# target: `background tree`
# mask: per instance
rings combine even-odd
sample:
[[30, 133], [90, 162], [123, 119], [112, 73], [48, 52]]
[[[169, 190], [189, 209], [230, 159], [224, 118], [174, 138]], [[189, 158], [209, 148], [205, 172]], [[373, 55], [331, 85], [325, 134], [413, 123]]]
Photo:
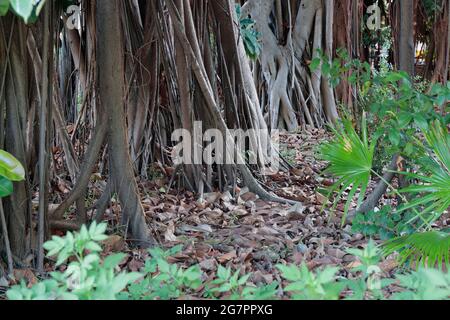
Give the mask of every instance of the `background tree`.
[[[379, 51], [370, 49], [366, 41], [367, 28], [363, 28], [368, 8], [375, 1], [349, 0], [337, 1], [307, 0], [297, 1], [265, 0], [261, 1], [203, 0], [110, 1], [102, 0], [24, 2], [25, 7], [14, 7], [17, 1], [2, 0], [0, 25], [0, 147], [16, 156], [25, 167], [26, 180], [14, 184], [14, 195], [2, 200], [12, 253], [17, 263], [31, 256], [42, 269], [42, 244], [52, 229], [71, 230], [93, 220], [101, 221], [113, 198], [121, 210], [120, 226], [141, 244], [152, 245], [156, 235], [151, 234], [141, 202], [141, 193], [148, 181], [153, 179], [151, 167], [156, 166], [179, 187], [192, 190], [201, 201], [206, 193], [218, 190], [235, 194], [238, 185], [244, 185], [264, 200], [293, 203], [271, 191], [261, 173], [263, 158], [255, 165], [209, 165], [205, 163], [173, 167], [171, 133], [181, 128], [193, 133], [196, 120], [203, 123], [203, 132], [217, 127], [228, 140], [231, 129], [286, 129], [290, 131], [324, 127], [339, 121], [338, 105], [358, 119], [363, 111], [358, 102], [361, 93], [356, 85], [344, 80], [336, 88], [327, 75], [334, 65], [330, 63], [345, 47], [349, 58], [358, 58], [369, 63], [373, 69], [379, 69]], [[388, 63], [413, 75], [422, 73], [429, 80], [445, 83], [448, 79], [449, 51], [448, 41], [437, 41], [436, 37], [450, 34], [448, 1], [378, 1], [382, 8], [382, 25], [391, 28], [395, 45], [389, 52]], [[271, 144], [255, 134], [248, 138], [254, 146], [274, 157], [280, 157]], [[414, 54], [417, 44], [426, 43], [425, 67], [419, 71]], [[70, 5], [80, 5], [80, 20], [72, 27], [74, 12], [67, 12]], [[229, 146], [226, 151], [244, 159], [242, 151]], [[100, 181], [101, 190], [92, 191], [93, 180]], [[351, 68], [344, 72], [347, 80], [355, 73]], [[311, 69], [320, 56], [320, 67]], [[285, 170], [290, 166], [281, 160]], [[377, 38], [378, 32], [368, 36]], [[96, 200], [87, 204], [87, 198]]]

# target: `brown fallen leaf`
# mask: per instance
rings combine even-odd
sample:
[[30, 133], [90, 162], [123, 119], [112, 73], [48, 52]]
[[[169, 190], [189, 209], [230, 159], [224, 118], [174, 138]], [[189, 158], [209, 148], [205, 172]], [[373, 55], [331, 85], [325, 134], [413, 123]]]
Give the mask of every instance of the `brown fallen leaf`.
[[102, 242], [104, 246], [104, 251], [108, 253], [109, 252], [115, 252], [124, 251], [125, 243], [124, 239], [121, 236], [117, 235], [112, 235]]
[[34, 274], [32, 270], [28, 269], [14, 269], [13, 272], [14, 278], [18, 284], [19, 283], [23, 280], [26, 282], [28, 287], [30, 287], [36, 284], [38, 281], [37, 277]]
[[133, 258], [127, 265], [130, 271], [135, 272], [137, 272], [141, 270], [144, 266], [144, 262], [142, 260], [138, 260], [134, 258]]
[[352, 269], [360, 266], [363, 264], [359, 261], [357, 260], [350, 263], [351, 264], [346, 265], [346, 269]]
[[316, 198], [318, 203], [322, 205], [323, 205], [327, 204], [329, 200], [328, 199], [327, 197], [318, 192], [316, 192]]
[[226, 254], [225, 254], [218, 258], [219, 263], [224, 264], [224, 263], [232, 260], [237, 257], [236, 251], [232, 251]]
[[175, 226], [173, 222], [174, 221], [170, 221], [165, 233], [164, 232], [164, 237], [166, 241], [170, 242], [174, 242], [178, 240], [174, 233], [175, 233]]
[[334, 257], [339, 259], [343, 259], [346, 254], [347, 253], [339, 249], [335, 248], [329, 248], [327, 251], [328, 254]]
[[388, 273], [390, 272], [399, 266], [399, 264], [397, 260], [395, 259], [389, 259], [380, 263], [379, 266], [382, 270], [384, 272]]
[[216, 269], [217, 263], [215, 259], [211, 258], [212, 259], [207, 259], [200, 262], [199, 265], [201, 268], [202, 269], [206, 271], [212, 271]]

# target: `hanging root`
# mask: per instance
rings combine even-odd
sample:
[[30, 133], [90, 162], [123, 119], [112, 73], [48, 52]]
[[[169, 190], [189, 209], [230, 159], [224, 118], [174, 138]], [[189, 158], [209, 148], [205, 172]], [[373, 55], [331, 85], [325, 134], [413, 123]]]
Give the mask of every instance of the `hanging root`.
[[[198, 82], [206, 102], [206, 106], [211, 114], [214, 122], [225, 137], [227, 152], [235, 152], [234, 140], [223, 118], [214, 96], [213, 91], [200, 58], [195, 52], [185, 34], [183, 25], [180, 20], [178, 13], [172, 0], [167, 1], [169, 10], [178, 38]], [[263, 200], [276, 202], [296, 204], [296, 202], [281, 198], [266, 191], [251, 173], [249, 168], [245, 165], [238, 165], [238, 168], [243, 176], [244, 182], [252, 192], [256, 194]], [[240, 152], [236, 152], [237, 158], [237, 163], [245, 163], [242, 158]]]
[[80, 174], [74, 187], [67, 198], [52, 212], [49, 213], [51, 220], [61, 220], [66, 212], [74, 202], [83, 197], [87, 188], [93, 170], [97, 161], [104, 140], [106, 136], [107, 126], [107, 122], [104, 116], [101, 116], [98, 123], [93, 137], [85, 156], [85, 159], [80, 171]]

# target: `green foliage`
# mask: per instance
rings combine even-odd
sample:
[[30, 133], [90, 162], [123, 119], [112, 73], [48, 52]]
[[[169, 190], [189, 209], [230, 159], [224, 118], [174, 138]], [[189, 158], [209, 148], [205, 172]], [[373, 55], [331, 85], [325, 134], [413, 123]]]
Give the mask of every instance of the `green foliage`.
[[289, 283], [284, 290], [291, 293], [291, 297], [296, 300], [338, 300], [342, 291], [343, 291], [345, 285], [342, 283], [336, 282], [336, 275], [339, 270], [337, 267], [328, 267], [314, 274], [313, 272], [309, 271], [307, 266], [304, 264], [299, 267], [292, 265], [277, 265], [277, 268], [281, 271], [282, 277], [288, 281]]
[[[349, 201], [352, 201], [357, 189], [360, 189], [359, 205], [364, 194], [371, 173], [381, 178], [377, 171], [397, 153], [407, 161], [409, 172], [402, 172], [413, 184], [401, 191], [389, 184], [392, 192], [397, 194], [403, 203], [396, 207], [386, 206], [379, 211], [358, 215], [353, 222], [353, 230], [369, 236], [379, 235], [383, 240], [402, 236], [401, 240], [412, 239], [407, 236], [426, 227], [428, 232], [433, 224], [450, 206], [450, 136], [447, 129], [450, 117], [440, 115], [435, 109], [444, 105], [450, 98], [450, 83], [445, 86], [436, 84], [431, 87], [412, 81], [406, 73], [385, 69], [379, 72], [373, 71], [367, 64], [357, 61], [348, 61], [348, 55], [341, 52], [338, 59], [330, 64], [325, 57], [321, 56], [311, 64], [311, 69], [321, 66], [323, 74], [338, 83], [347, 74], [351, 74], [347, 80], [358, 90], [357, 108], [366, 112], [369, 125], [365, 124], [365, 113], [363, 113], [363, 124], [360, 130], [361, 140], [349, 123], [345, 129], [346, 135], [355, 137], [351, 139], [339, 132], [331, 143], [326, 143], [320, 150], [324, 159], [330, 162], [329, 172], [340, 179], [333, 188], [339, 190], [337, 201], [344, 190], [350, 188], [347, 203], [345, 207], [344, 218], [348, 211]], [[427, 234], [422, 237], [414, 238], [417, 242], [407, 244], [410, 251], [403, 251], [404, 254], [424, 250], [418, 241], [425, 241]], [[372, 141], [378, 141], [379, 148], [373, 152], [364, 141], [368, 135]], [[438, 259], [432, 249], [427, 247], [430, 251], [421, 252], [425, 258]], [[358, 158], [358, 154], [372, 156]], [[395, 247], [399, 251], [403, 246]], [[449, 253], [440, 251], [440, 255]], [[424, 247], [431, 244], [423, 243]]]
[[[122, 253], [110, 255], [102, 259], [100, 255], [100, 242], [105, 239], [106, 224], [93, 224], [87, 229], [84, 225], [78, 234], [68, 233], [64, 238], [54, 237], [44, 245], [48, 252], [47, 257], [57, 255], [57, 265], [66, 267], [63, 272], [51, 272], [51, 278], [39, 282], [30, 288], [23, 282], [7, 291], [7, 297], [11, 300], [101, 300], [126, 299], [139, 300], [160, 299], [164, 300], [186, 298], [191, 295], [196, 297], [255, 300], [277, 299], [280, 287], [276, 281], [269, 285], [256, 286], [249, 283], [252, 274], [243, 275], [238, 271], [219, 266], [216, 274], [206, 277], [197, 265], [185, 268], [169, 263], [167, 258], [180, 252], [181, 245], [165, 251], [159, 248], [150, 249], [151, 258], [147, 260], [142, 273], [119, 271], [119, 266], [126, 256]], [[354, 277], [350, 280], [336, 276], [340, 268], [328, 267], [316, 272], [311, 271], [304, 265], [299, 267], [294, 265], [276, 265], [285, 281], [284, 291], [290, 293], [291, 299], [339, 299], [346, 295], [345, 290], [350, 288], [351, 294], [348, 299], [383, 299], [382, 289], [394, 280], [381, 278], [381, 271], [378, 265], [380, 260], [378, 248], [371, 241], [364, 250], [348, 250], [361, 261], [361, 265], [353, 269]], [[419, 271], [397, 276], [404, 290], [394, 297], [398, 298], [419, 299], [423, 296], [448, 299], [449, 281], [449, 274], [436, 270], [430, 272]], [[434, 287], [440, 289], [432, 295]], [[430, 281], [424, 281], [432, 276]]]
[[11, 288], [7, 293], [8, 298], [12, 300], [59, 300], [63, 299], [74, 300], [149, 300], [158, 299], [165, 300], [182, 298], [194, 293], [201, 287], [205, 288], [202, 294], [206, 297], [213, 298], [224, 295], [230, 299], [262, 300], [267, 299], [273, 299], [276, 295], [278, 283], [257, 287], [247, 284], [250, 274], [240, 276], [240, 272], [220, 266], [214, 279], [207, 283], [199, 265], [184, 268], [168, 262], [168, 258], [178, 253], [183, 247], [178, 246], [166, 251], [159, 248], [150, 249], [151, 258], [147, 260], [142, 273], [118, 271], [118, 267], [125, 258], [125, 254], [121, 253], [108, 256], [102, 260], [100, 256], [101, 249], [100, 242], [106, 239], [106, 224], [98, 225], [94, 222], [89, 228], [83, 226], [78, 234], [69, 233], [63, 238], [54, 236], [51, 241], [46, 242], [44, 246], [48, 251], [47, 257], [57, 256], [56, 266], [61, 266], [67, 264], [64, 272], [54, 272], [50, 274], [51, 278], [42, 281], [30, 288], [23, 282]]
[[48, 252], [47, 257], [57, 256], [56, 266], [61, 265], [71, 258], [64, 272], [51, 272], [51, 278], [37, 284], [29, 289], [24, 282], [10, 289], [7, 293], [8, 299], [14, 300], [113, 300], [131, 283], [142, 277], [140, 273], [117, 272], [117, 267], [126, 255], [121, 253], [109, 256], [102, 261], [99, 254], [102, 249], [99, 243], [107, 238], [105, 234], [106, 224], [98, 224], [94, 223], [88, 228], [83, 226], [79, 233], [73, 234], [69, 232], [64, 238], [54, 236], [51, 241], [46, 242], [44, 247]]
[[393, 295], [391, 299], [398, 300], [448, 300], [450, 297], [450, 273], [444, 273], [444, 272], [432, 269], [421, 269], [418, 271], [403, 275], [398, 275], [397, 278], [399, 280], [400, 284], [405, 290], [402, 291]]
[[146, 276], [142, 281], [130, 285], [128, 292], [122, 294], [121, 299], [142, 300], [149, 300], [160, 299], [164, 300], [181, 298], [181, 296], [191, 293], [202, 285], [202, 273], [199, 266], [193, 266], [187, 269], [178, 266], [167, 262], [167, 258], [181, 251], [182, 246], [177, 246], [169, 250], [165, 251], [159, 248], [151, 249], [150, 252], [152, 258], [146, 261], [144, 269]]
[[22, 181], [25, 176], [25, 171], [23, 167], [17, 159], [6, 151], [0, 150], [0, 175], [12, 181]]
[[343, 126], [333, 129], [336, 138], [330, 142], [323, 144], [320, 149], [321, 158], [331, 163], [325, 172], [340, 178], [330, 190], [330, 193], [338, 189], [338, 195], [335, 200], [335, 206], [347, 187], [351, 187], [345, 207], [344, 220], [348, 212], [352, 200], [359, 188], [361, 188], [358, 200], [358, 206], [362, 203], [368, 185], [370, 181], [374, 152], [376, 141], [369, 142], [365, 117], [363, 117], [362, 128], [362, 139], [356, 132], [350, 120], [343, 120]]
[[[449, 123], [450, 117], [443, 117], [435, 112], [435, 107], [440, 106], [450, 99], [450, 87], [434, 84], [430, 91], [428, 86], [413, 82], [407, 73], [385, 69], [378, 72], [373, 70], [368, 63], [357, 60], [351, 60], [346, 52], [338, 49], [338, 58], [331, 62], [319, 50], [319, 55], [310, 65], [311, 70], [316, 70], [321, 64], [323, 75], [329, 78], [331, 83], [337, 86], [344, 78], [353, 86], [358, 93], [357, 100], [357, 109], [367, 112], [368, 122], [368, 134], [379, 140], [388, 157], [395, 153], [401, 153], [410, 158], [415, 158], [414, 138], [417, 134], [417, 130], [426, 130], [432, 121], [439, 120], [445, 124]], [[354, 115], [355, 119], [360, 115]]]
[[0, 16], [3, 16], [7, 14], [9, 7], [9, 0], [0, 0]]
[[9, 180], [4, 177], [0, 176], [0, 198], [6, 197], [12, 194], [13, 192], [13, 183]]
[[433, 19], [434, 20], [436, 15], [441, 12], [444, 6], [444, 1], [442, 0], [421, 0], [421, 3], [429, 19]]
[[10, 9], [18, 16], [22, 18], [26, 23], [34, 23], [37, 19], [37, 18], [41, 11], [44, 5], [46, 0], [0, 0], [0, 16], [5, 16]]
[[437, 266], [441, 269], [443, 262], [449, 267], [450, 239], [450, 234], [441, 232], [431, 231], [432, 232], [416, 233], [396, 238], [386, 242], [383, 246], [383, 251], [385, 255], [388, 255], [398, 251], [401, 264], [402, 263], [414, 263], [418, 265], [433, 267]]
[[359, 258], [361, 265], [354, 267], [352, 271], [360, 273], [360, 277], [353, 280], [344, 280], [344, 282], [348, 288], [352, 290], [352, 295], [348, 297], [348, 299], [355, 300], [362, 300], [366, 298], [377, 299], [383, 299], [383, 294], [382, 289], [391, 284], [394, 280], [390, 279], [381, 279], [382, 271], [378, 265], [380, 261], [380, 251], [373, 241], [374, 240], [370, 240], [367, 246], [363, 249], [348, 249], [347, 252]]
[[259, 56], [261, 52], [261, 45], [259, 42], [260, 36], [261, 36], [259, 32], [255, 30], [254, 25], [255, 27], [255, 21], [250, 18], [246, 17], [242, 17], [241, 10], [241, 6], [238, 4], [236, 4], [236, 11], [238, 19], [240, 22], [240, 34], [243, 40], [245, 50], [249, 58], [255, 61]]
[[317, 51], [317, 55], [312, 61], [309, 67], [312, 72], [315, 72], [319, 67], [324, 77], [329, 77], [330, 84], [334, 87], [338, 86], [351, 70], [351, 75], [348, 76], [348, 82], [358, 87], [370, 80], [371, 76], [371, 66], [366, 62], [362, 62], [358, 60], [352, 60], [346, 51], [342, 49], [338, 49], [336, 53], [337, 54], [337, 58], [330, 62], [328, 57], [322, 50], [318, 49]]
[[208, 284], [205, 294], [206, 297], [216, 297], [217, 294], [224, 294], [228, 295], [228, 298], [232, 300], [262, 300], [273, 299], [276, 294], [278, 283], [275, 282], [270, 285], [261, 287], [247, 286], [247, 283], [252, 274], [248, 274], [241, 276], [239, 270], [234, 271], [230, 268], [226, 268], [222, 266], [219, 266], [217, 272], [216, 278]]
[[439, 114], [435, 112], [435, 105], [442, 105], [442, 100], [447, 98], [449, 93], [448, 89], [441, 86], [436, 86], [434, 91], [427, 93], [422, 92], [413, 85], [405, 73], [398, 72], [388, 72], [388, 73], [374, 77], [361, 98], [361, 103], [371, 114], [370, 118], [372, 125], [370, 129], [373, 133], [374, 137], [380, 137], [380, 144], [386, 147], [386, 150], [389, 154], [400, 153], [413, 160], [417, 157], [414, 138], [417, 137], [418, 131], [428, 129], [430, 123], [436, 120], [442, 121], [444, 120]]
[[19, 161], [13, 156], [6, 151], [0, 150], [0, 198], [7, 197], [13, 193], [13, 181], [20, 181], [24, 180], [25, 176], [25, 171], [23, 167]]
[[389, 240], [400, 235], [413, 233], [417, 228], [410, 223], [410, 219], [414, 217], [413, 213], [402, 214], [394, 210], [391, 206], [387, 205], [382, 207], [380, 211], [371, 211], [367, 213], [360, 213], [355, 216], [352, 222], [352, 231], [356, 233], [360, 233], [368, 237], [372, 237], [378, 235], [380, 236], [381, 240]]
[[422, 174], [408, 174], [409, 177], [416, 179], [420, 182], [401, 191], [401, 192], [411, 194], [415, 199], [397, 211], [401, 212], [411, 208], [417, 208], [421, 211], [420, 215], [414, 218], [421, 218], [428, 225], [441, 216], [443, 212], [450, 207], [450, 136], [445, 128], [440, 123], [435, 121], [429, 130], [424, 130], [423, 133], [426, 139], [428, 145], [422, 148], [428, 151], [424, 155], [419, 161], [421, 165], [420, 170]]
[[[344, 297], [349, 300], [376, 300], [386, 299], [386, 292], [382, 290], [396, 281], [402, 288], [400, 292], [394, 294], [390, 299], [407, 300], [437, 299], [442, 300], [450, 298], [450, 282], [449, 273], [433, 269], [426, 270], [422, 269], [404, 274], [396, 274], [395, 279], [383, 278], [383, 272], [379, 266], [380, 260], [380, 250], [372, 240], [364, 249], [349, 249], [347, 252], [357, 257], [361, 264], [352, 269], [353, 279], [340, 278], [336, 276], [339, 268], [329, 267], [317, 272], [310, 272], [305, 264], [299, 267], [292, 265], [276, 265], [283, 277], [288, 283], [284, 290], [291, 293], [291, 298], [302, 300], [317, 299], [329, 299], [334, 300]], [[345, 293], [348, 289], [351, 293]]]

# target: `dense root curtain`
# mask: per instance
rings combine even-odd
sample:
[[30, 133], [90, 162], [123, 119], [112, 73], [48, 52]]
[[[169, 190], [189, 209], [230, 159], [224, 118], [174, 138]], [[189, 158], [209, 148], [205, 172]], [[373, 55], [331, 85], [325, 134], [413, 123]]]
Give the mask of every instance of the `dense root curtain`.
[[311, 0], [298, 2], [298, 7], [292, 7], [293, 1], [267, 0], [248, 0], [242, 8], [242, 17], [249, 17], [255, 21], [255, 27], [260, 34], [262, 50], [254, 69], [256, 82], [266, 119], [271, 128], [285, 128], [289, 130], [295, 130], [299, 125], [303, 126], [322, 127], [326, 122], [334, 123], [338, 117], [334, 92], [326, 77], [323, 77], [320, 71], [310, 72], [308, 65], [318, 54], [319, 50], [324, 53], [331, 59], [333, 47], [333, 33], [334, 1]]

